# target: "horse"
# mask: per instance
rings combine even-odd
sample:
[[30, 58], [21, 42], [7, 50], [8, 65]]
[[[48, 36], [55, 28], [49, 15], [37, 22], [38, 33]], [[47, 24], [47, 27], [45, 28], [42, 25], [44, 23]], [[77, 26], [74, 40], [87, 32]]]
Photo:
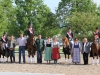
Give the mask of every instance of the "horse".
[[94, 66], [94, 63], [95, 61], [94, 60], [96, 55], [97, 59], [97, 65], [99, 65], [99, 58], [98, 60], [100, 48], [99, 44], [97, 40], [99, 40], [97, 38], [97, 34], [96, 36], [95, 34], [93, 42], [91, 45], [91, 50], [93, 57], [93, 61], [92, 62]]
[[[63, 50], [65, 57], [65, 62], [69, 61], [67, 62], [70, 63], [70, 57], [69, 56], [71, 51], [69, 50], [71, 50], [70, 45], [70, 43], [67, 37], [65, 37], [62, 39], [63, 43]], [[68, 55], [68, 59], [67, 61], [66, 55]]]
[[[34, 63], [35, 62], [34, 57], [36, 51], [35, 38], [33, 34], [30, 34], [29, 38], [27, 38], [27, 42], [26, 46], [28, 53], [28, 61], [29, 63], [32, 62]], [[32, 55], [32, 59], [31, 57]]]
[[[0, 62], [3, 61], [4, 62], [8, 62], [9, 52], [8, 48], [5, 48], [4, 50], [3, 46], [3, 42], [1, 40], [0, 42]], [[7, 61], [5, 61], [4, 57], [7, 57]], [[2, 61], [1, 59], [1, 54], [3, 57]]]

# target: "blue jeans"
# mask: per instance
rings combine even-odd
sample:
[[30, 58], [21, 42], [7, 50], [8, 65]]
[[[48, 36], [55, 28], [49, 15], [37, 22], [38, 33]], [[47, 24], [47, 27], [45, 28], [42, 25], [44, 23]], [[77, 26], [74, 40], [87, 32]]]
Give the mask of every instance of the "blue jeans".
[[26, 63], [25, 56], [25, 46], [19, 46], [19, 63], [21, 63], [21, 52], [23, 56], [23, 63]]
[[[14, 50], [9, 50], [10, 54], [10, 58], [11, 62], [16, 62], [15, 61], [15, 57]], [[13, 61], [12, 60], [13, 57]]]
[[37, 63], [42, 63], [42, 51], [38, 50], [37, 53]]

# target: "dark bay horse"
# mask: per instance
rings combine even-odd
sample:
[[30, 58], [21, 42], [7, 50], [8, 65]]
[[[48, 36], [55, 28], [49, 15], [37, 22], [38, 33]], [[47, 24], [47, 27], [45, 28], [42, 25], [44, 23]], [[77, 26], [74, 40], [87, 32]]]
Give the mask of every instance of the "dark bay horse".
[[95, 35], [94, 38], [94, 40], [91, 46], [91, 50], [93, 55], [93, 61], [92, 62], [94, 66], [95, 59], [94, 61], [96, 55], [97, 59], [97, 65], [99, 65], [99, 61], [98, 57], [99, 59], [99, 54], [100, 48], [97, 37], [97, 35]]
[[[70, 62], [70, 57], [69, 56], [71, 51], [70, 50], [70, 43], [67, 37], [66, 37], [62, 39], [63, 43], [63, 50], [65, 57], [65, 62], [71, 63]], [[67, 61], [66, 55], [68, 55], [68, 59]]]
[[[2, 62], [8, 62], [9, 53], [8, 48], [4, 49], [3, 47], [3, 43], [4, 42], [0, 41], [0, 63], [1, 61], [1, 54], [3, 57]], [[4, 57], [7, 57], [7, 61], [5, 61]]]
[[[29, 56], [28, 60], [29, 64], [31, 62], [35, 62], [34, 57], [36, 51], [35, 38], [33, 34], [30, 34], [29, 38], [27, 40], [27, 45], [26, 43], [28, 54], [28, 58]], [[32, 56], [32, 57], [31, 58], [31, 56]]]

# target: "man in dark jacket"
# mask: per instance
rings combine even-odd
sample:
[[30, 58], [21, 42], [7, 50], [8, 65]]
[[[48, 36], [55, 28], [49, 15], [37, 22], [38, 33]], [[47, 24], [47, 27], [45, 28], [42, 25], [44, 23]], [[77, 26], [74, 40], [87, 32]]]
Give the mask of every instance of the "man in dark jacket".
[[36, 39], [37, 52], [37, 63], [42, 63], [42, 53], [44, 49], [44, 41], [41, 37], [41, 34], [40, 36], [39, 34], [38, 39]]

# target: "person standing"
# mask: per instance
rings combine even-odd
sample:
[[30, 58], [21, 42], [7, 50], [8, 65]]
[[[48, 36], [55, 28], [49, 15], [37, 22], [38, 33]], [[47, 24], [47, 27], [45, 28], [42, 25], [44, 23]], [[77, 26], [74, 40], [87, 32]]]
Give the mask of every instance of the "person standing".
[[83, 41], [82, 47], [82, 51], [84, 64], [85, 65], [89, 64], [88, 63], [88, 55], [90, 52], [90, 44], [87, 39], [88, 38], [84, 38]]
[[[16, 47], [14, 37], [15, 36], [11, 35], [10, 40], [8, 42], [8, 48], [10, 53], [10, 57], [11, 63], [14, 62], [15, 62], [15, 56], [14, 51], [15, 53], [14, 49], [15, 51], [15, 45]], [[13, 61], [12, 59], [13, 57]]]
[[46, 60], [48, 64], [48, 62], [48, 60], [50, 65], [50, 61], [53, 60], [51, 58], [51, 54], [52, 50], [51, 45], [52, 45], [50, 37], [48, 37], [47, 41], [45, 43], [45, 55], [44, 60]]
[[60, 57], [60, 52], [59, 51], [60, 47], [59, 43], [55, 37], [52, 44], [52, 59], [54, 60], [54, 64], [57, 64], [57, 61]]
[[23, 33], [20, 33], [20, 36], [17, 40], [17, 42], [19, 46], [19, 65], [21, 62], [21, 54], [22, 52], [23, 59], [23, 63], [26, 63], [25, 56], [25, 47], [27, 42], [25, 38], [23, 37]]
[[43, 40], [40, 34], [38, 37], [38, 39], [36, 39], [36, 43], [37, 51], [37, 63], [42, 63], [42, 54], [44, 50], [45, 45], [44, 44], [44, 38]]
[[80, 62], [80, 54], [81, 48], [80, 43], [79, 43], [77, 38], [75, 38], [74, 41], [72, 48], [72, 62], [76, 64], [79, 64]]

